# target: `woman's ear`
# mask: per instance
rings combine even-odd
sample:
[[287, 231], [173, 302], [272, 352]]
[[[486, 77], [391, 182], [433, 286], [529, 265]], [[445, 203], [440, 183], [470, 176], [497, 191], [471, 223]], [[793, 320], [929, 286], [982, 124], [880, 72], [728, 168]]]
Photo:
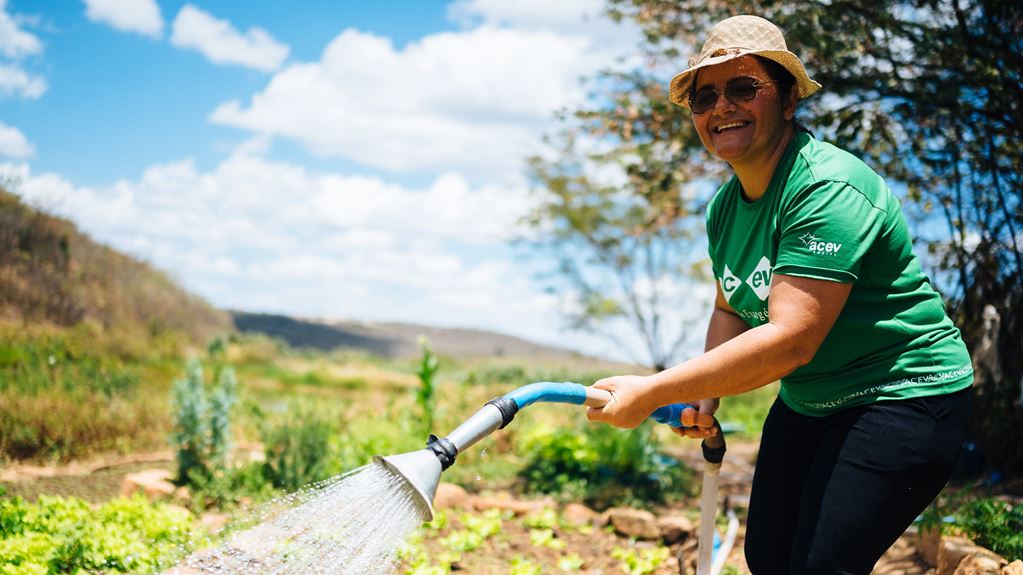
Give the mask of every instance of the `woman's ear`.
[[786, 121], [791, 121], [794, 117], [798, 100], [798, 88], [795, 86], [791, 86], [786, 95], [782, 98], [783, 114]]

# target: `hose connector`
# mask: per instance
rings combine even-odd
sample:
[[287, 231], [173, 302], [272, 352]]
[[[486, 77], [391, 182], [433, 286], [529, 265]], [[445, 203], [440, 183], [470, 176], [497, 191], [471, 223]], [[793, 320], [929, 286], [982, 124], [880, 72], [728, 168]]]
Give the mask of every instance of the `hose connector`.
[[448, 438], [438, 438], [435, 434], [430, 434], [427, 444], [427, 448], [435, 454], [441, 465], [441, 471], [445, 470], [453, 464], [458, 454], [458, 449]]
[[506, 396], [502, 396], [488, 401], [486, 405], [493, 405], [499, 410], [502, 416], [502, 423], [499, 429], [503, 429], [505, 427], [513, 420], [519, 409], [518, 403], [513, 399]]

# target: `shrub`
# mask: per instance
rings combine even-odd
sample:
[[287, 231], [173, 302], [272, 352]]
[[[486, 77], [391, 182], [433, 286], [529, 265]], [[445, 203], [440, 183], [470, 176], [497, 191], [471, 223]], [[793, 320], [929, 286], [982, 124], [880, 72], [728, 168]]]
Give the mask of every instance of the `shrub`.
[[217, 385], [207, 393], [201, 364], [195, 359], [187, 364], [185, 377], [174, 382], [172, 390], [172, 403], [174, 408], [172, 440], [177, 450], [177, 483], [182, 484], [191, 484], [212, 478], [215, 473], [225, 469], [230, 437], [230, 409], [236, 401], [237, 383], [233, 370], [229, 367], [220, 368]]
[[314, 409], [300, 404], [292, 404], [284, 420], [264, 427], [263, 438], [266, 455], [264, 467], [266, 476], [275, 487], [293, 491], [309, 483], [325, 479], [338, 472], [331, 441], [337, 434], [337, 424]]
[[42, 496], [36, 503], [28, 503], [20, 498], [0, 498], [0, 573], [128, 573], [139, 574], [157, 572], [174, 564], [183, 551], [197, 542], [199, 534], [194, 528], [190, 514], [181, 508], [151, 503], [140, 495], [132, 499], [116, 499], [95, 508], [81, 499]]
[[957, 526], [961, 529], [977, 543], [998, 553], [1011, 561], [1023, 558], [1023, 506], [1011, 504], [1003, 500], [988, 497], [975, 500], [959, 508], [954, 514]]
[[686, 467], [663, 454], [651, 424], [646, 424], [634, 430], [619, 430], [610, 426], [587, 424], [551, 429], [537, 428], [526, 434], [522, 447], [527, 461], [519, 475], [525, 489], [580, 500], [597, 507], [624, 504], [646, 505], [659, 503], [693, 494], [694, 473]]

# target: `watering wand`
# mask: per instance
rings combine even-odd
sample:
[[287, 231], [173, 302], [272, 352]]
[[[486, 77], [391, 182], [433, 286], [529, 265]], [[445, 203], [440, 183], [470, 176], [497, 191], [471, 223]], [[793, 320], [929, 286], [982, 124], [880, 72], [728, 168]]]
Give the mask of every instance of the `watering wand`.
[[[527, 385], [490, 401], [446, 437], [440, 438], [431, 434], [426, 449], [390, 456], [373, 458], [393, 473], [405, 479], [412, 490], [419, 495], [418, 500], [428, 522], [434, 518], [433, 502], [439, 483], [441, 473], [453, 464], [458, 454], [495, 431], [508, 425], [519, 410], [537, 402], [560, 403], [602, 407], [612, 398], [608, 391], [568, 382], [540, 382]], [[701, 502], [701, 522], [698, 557], [698, 575], [710, 574], [714, 527], [716, 512], [718, 475], [726, 448], [720, 425], [715, 418], [714, 424], [718, 431], [715, 436], [704, 439], [702, 446], [705, 464]], [[681, 413], [693, 406], [686, 404], [673, 404], [658, 408], [650, 415], [649, 419], [675, 427], [681, 427]]]

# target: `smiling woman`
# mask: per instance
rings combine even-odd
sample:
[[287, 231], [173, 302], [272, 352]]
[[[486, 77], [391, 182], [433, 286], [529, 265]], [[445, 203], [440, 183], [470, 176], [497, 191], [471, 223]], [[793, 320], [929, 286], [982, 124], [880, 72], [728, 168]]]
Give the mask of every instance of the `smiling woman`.
[[961, 337], [916, 259], [899, 203], [881, 177], [852, 155], [815, 138], [794, 121], [797, 103], [819, 89], [773, 23], [752, 15], [724, 19], [711, 30], [701, 53], [671, 82], [671, 101], [691, 110], [693, 124], [707, 150], [730, 165], [735, 175], [719, 189], [706, 210], [709, 251], [718, 288], [703, 355], [650, 376], [618, 376], [598, 381], [594, 386], [610, 391], [614, 399], [601, 409], [590, 408], [589, 418], [632, 428], [659, 406], [680, 402], [695, 402], [683, 415], [679, 436], [708, 437], [720, 396], [736, 395], [781, 380], [780, 393], [764, 425], [748, 517], [745, 557], [753, 573], [865, 573], [942, 488], [958, 455], [970, 406], [971, 362]]

